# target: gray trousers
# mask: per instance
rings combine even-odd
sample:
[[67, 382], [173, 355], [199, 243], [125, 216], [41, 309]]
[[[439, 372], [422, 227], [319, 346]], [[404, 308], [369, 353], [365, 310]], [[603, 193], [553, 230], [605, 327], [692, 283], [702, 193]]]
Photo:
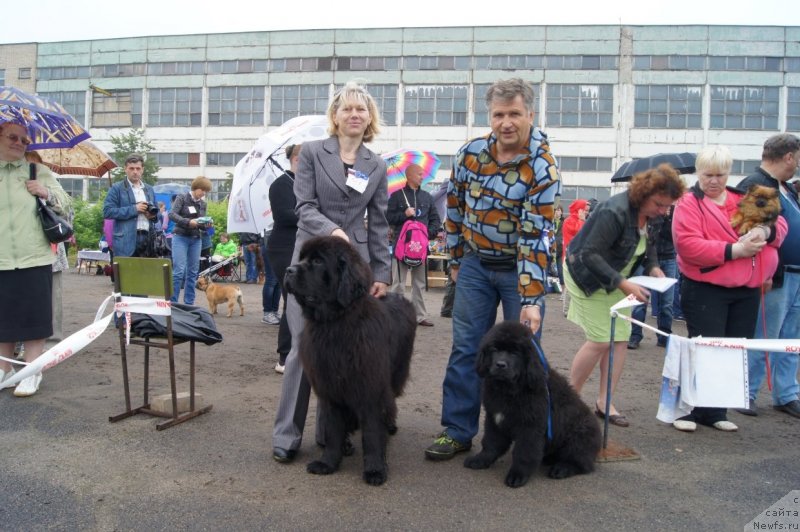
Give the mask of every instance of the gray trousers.
[[390, 290], [401, 295], [405, 295], [405, 286], [407, 274], [411, 272], [411, 282], [412, 288], [411, 301], [414, 306], [417, 322], [427, 318], [428, 316], [423, 297], [423, 292], [425, 288], [425, 283], [426, 269], [423, 264], [414, 268], [410, 268], [404, 263], [393, 257], [392, 284]]
[[[273, 448], [277, 447], [288, 450], [298, 450], [302, 442], [302, 437], [308, 410], [311, 388], [309, 383], [304, 374], [298, 352], [301, 337], [305, 324], [301, 309], [294, 296], [288, 295], [285, 310], [292, 338], [291, 348], [287, 356], [282, 381], [281, 394], [274, 425], [272, 442]], [[318, 407], [317, 416], [317, 434], [316, 439], [318, 444], [324, 445], [324, 437], [321, 425], [324, 416]]]

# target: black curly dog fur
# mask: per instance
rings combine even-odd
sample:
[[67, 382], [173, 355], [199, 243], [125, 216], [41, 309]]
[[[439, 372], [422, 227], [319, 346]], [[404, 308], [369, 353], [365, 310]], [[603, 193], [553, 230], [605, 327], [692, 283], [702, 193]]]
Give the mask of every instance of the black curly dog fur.
[[325, 449], [320, 459], [307, 465], [307, 470], [314, 474], [331, 474], [339, 468], [346, 435], [361, 428], [364, 459], [363, 479], [369, 484], [380, 485], [387, 479], [386, 453], [388, 434], [396, 432], [396, 397], [401, 394], [408, 376], [416, 330], [415, 312], [411, 303], [398, 294], [389, 294], [380, 300], [369, 293], [373, 281], [370, 268], [353, 246], [338, 237], [317, 237], [306, 242], [301, 250], [299, 262], [287, 269], [284, 281], [287, 291], [296, 298], [307, 321], [299, 347], [299, 355], [305, 372], [325, 412], [324, 425]]
[[[547, 373], [534, 346], [535, 340], [528, 327], [516, 322], [503, 322], [494, 326], [482, 339], [477, 361], [477, 372], [483, 379], [483, 403], [486, 413], [482, 450], [476, 455], [468, 457], [464, 463], [467, 468], [478, 469], [488, 468], [514, 444], [511, 467], [504, 482], [511, 487], [522, 487], [542, 463], [551, 465], [547, 476], [559, 479], [594, 471], [595, 458], [601, 446], [601, 433], [597, 420], [566, 379], [551, 369]], [[548, 415], [551, 419], [552, 440], [547, 439]], [[548, 414], [548, 392], [550, 410]]]

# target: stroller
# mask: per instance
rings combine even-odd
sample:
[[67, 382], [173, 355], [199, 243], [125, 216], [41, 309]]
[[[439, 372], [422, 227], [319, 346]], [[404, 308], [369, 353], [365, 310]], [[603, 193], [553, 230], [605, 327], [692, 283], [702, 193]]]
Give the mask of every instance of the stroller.
[[228, 281], [241, 282], [240, 266], [240, 255], [236, 254], [226, 258], [221, 261], [215, 262], [212, 257], [204, 261], [206, 268], [199, 272], [198, 277], [208, 276], [214, 282]]

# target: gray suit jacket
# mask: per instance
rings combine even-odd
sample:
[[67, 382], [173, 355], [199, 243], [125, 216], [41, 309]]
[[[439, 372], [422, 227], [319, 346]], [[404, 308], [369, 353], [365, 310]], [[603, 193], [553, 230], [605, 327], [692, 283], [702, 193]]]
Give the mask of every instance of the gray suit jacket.
[[[298, 216], [298, 230], [293, 262], [296, 261], [303, 243], [314, 236], [328, 236], [337, 228], [343, 229], [360, 254], [370, 265], [375, 281], [391, 284], [391, 266], [386, 215], [388, 197], [387, 190], [386, 164], [382, 158], [362, 145], [358, 149], [354, 169], [370, 177], [366, 189], [362, 194], [346, 185], [346, 177], [343, 163], [339, 155], [339, 143], [336, 137], [304, 144], [300, 156], [294, 187], [297, 202], [295, 210]], [[367, 216], [367, 227], [364, 222], [364, 212]]]

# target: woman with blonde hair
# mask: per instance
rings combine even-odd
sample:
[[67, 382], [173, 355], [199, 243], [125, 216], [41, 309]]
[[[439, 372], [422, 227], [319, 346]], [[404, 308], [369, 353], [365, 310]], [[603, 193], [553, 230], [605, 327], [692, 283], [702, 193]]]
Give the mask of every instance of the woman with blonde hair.
[[[730, 222], [745, 192], [726, 186], [732, 164], [731, 153], [725, 146], [709, 146], [698, 152], [695, 165], [698, 181], [677, 203], [673, 216], [672, 234], [682, 278], [680, 290], [681, 302], [689, 336], [752, 338], [755, 331], [762, 284], [769, 282], [777, 269], [779, 248], [787, 233], [787, 222], [780, 216], [774, 228], [758, 225], [741, 238]], [[690, 414], [673, 422], [675, 429], [687, 432], [695, 431], [698, 423], [726, 432], [737, 431], [738, 427], [727, 419], [727, 411], [723, 408], [695, 407]]]
[[[329, 138], [304, 144], [299, 159], [294, 184], [298, 228], [292, 262], [297, 262], [302, 244], [316, 236], [335, 236], [350, 242], [370, 266], [374, 280], [370, 292], [373, 297], [384, 297], [391, 280], [391, 264], [388, 243], [386, 164], [381, 157], [367, 148], [364, 143], [371, 142], [380, 130], [380, 116], [374, 98], [362, 87], [351, 81], [335, 93], [327, 112]], [[287, 302], [287, 318], [292, 337], [291, 348], [285, 362], [282, 391], [273, 432], [273, 459], [284, 463], [292, 461], [301, 445], [311, 386], [303, 374], [298, 354], [298, 346], [305, 323], [296, 300], [290, 295]], [[317, 442], [323, 444], [324, 435], [317, 433]], [[345, 454], [351, 451], [349, 441]], [[318, 422], [324, 412], [318, 412]]]

